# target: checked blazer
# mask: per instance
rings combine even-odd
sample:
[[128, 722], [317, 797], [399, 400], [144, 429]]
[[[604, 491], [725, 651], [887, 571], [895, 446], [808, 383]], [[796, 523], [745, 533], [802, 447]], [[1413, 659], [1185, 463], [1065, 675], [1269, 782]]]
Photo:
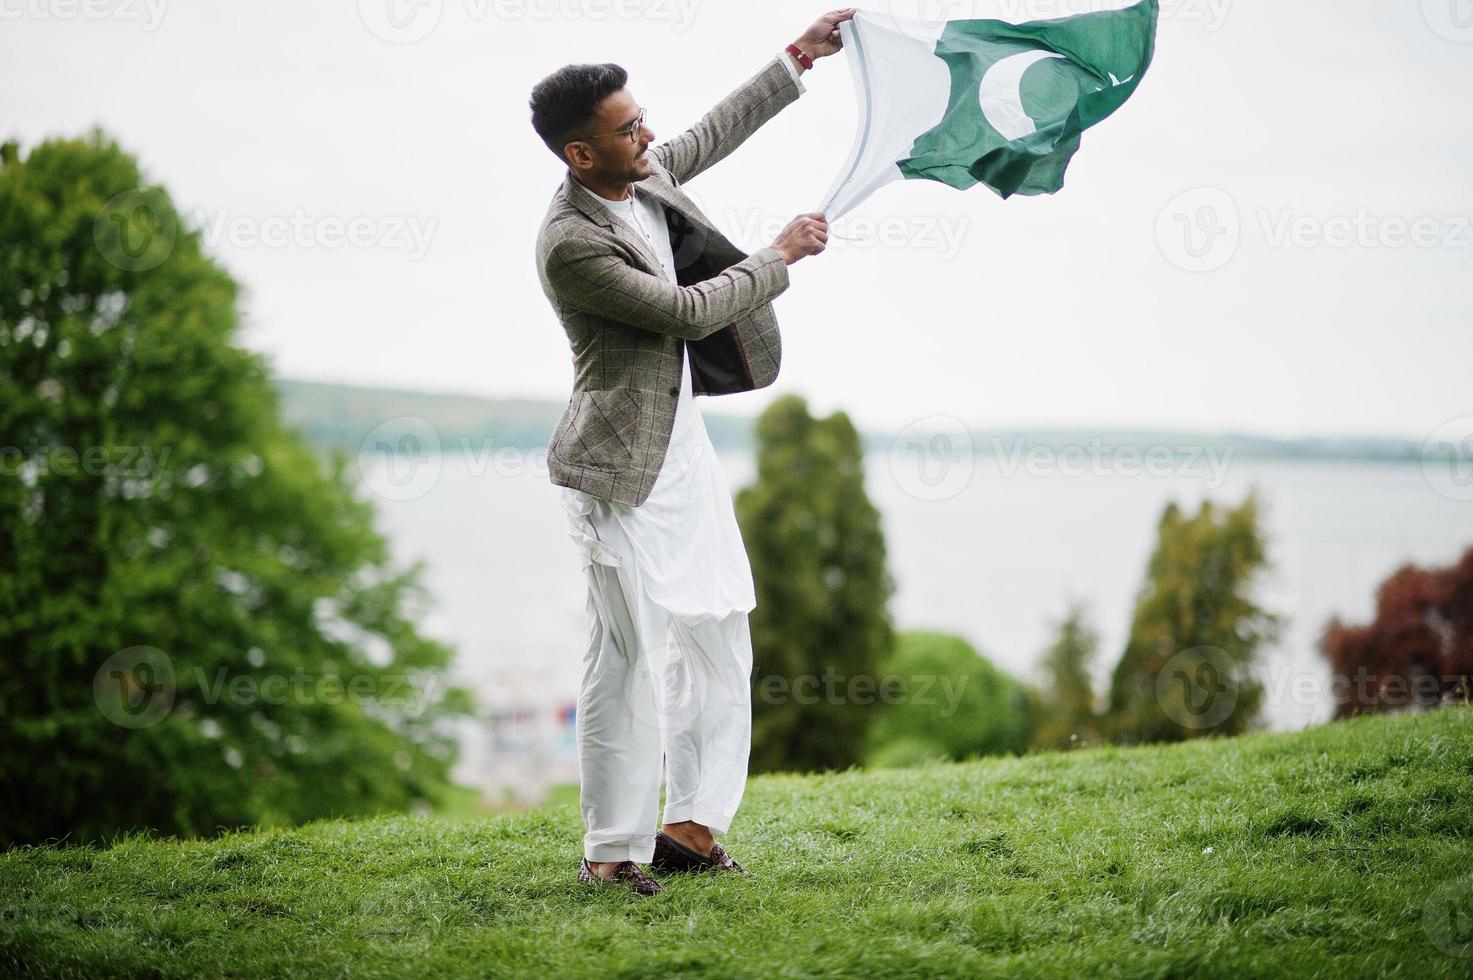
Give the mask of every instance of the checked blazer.
[[774, 60], [725, 98], [688, 131], [650, 149], [651, 175], [636, 184], [636, 192], [656, 198], [666, 216], [679, 282], [669, 282], [656, 255], [642, 237], [591, 198], [569, 170], [551, 202], [536, 241], [539, 279], [572, 347], [574, 390], [547, 446], [550, 482], [632, 507], [642, 505], [653, 489], [669, 445], [679, 393], [682, 353], [688, 354], [694, 394], [716, 396], [765, 388], [778, 377], [782, 343], [771, 302], [789, 287], [788, 269], [780, 253], [768, 246], [748, 256], [720, 233], [679, 187], [731, 153], [764, 123], [798, 98], [801, 89], [786, 67]]

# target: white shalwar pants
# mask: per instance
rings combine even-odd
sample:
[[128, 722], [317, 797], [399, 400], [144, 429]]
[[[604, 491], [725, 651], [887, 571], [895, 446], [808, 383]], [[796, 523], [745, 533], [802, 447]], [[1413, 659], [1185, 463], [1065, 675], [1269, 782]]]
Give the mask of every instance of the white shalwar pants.
[[634, 509], [565, 487], [561, 497], [586, 573], [589, 634], [575, 716], [585, 857], [591, 861], [650, 861], [660, 820], [659, 795], [663, 757], [666, 798], [662, 822], [696, 821], [718, 836], [726, 834], [745, 790], [751, 734], [750, 678], [753, 660], [748, 613], [756, 606], [751, 574], [726, 483], [693, 400], [686, 369], [670, 447], [656, 484], [645, 503]]

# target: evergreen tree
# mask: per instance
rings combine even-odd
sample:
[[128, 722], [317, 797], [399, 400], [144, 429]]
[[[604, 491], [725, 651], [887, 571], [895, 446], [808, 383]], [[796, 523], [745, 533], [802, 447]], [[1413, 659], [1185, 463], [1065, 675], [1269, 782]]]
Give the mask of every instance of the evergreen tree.
[[754, 654], [753, 743], [750, 766], [753, 771], [843, 768], [861, 761], [865, 733], [875, 706], [851, 695], [856, 677], [871, 685], [896, 641], [886, 605], [895, 588], [886, 568], [882, 524], [864, 489], [862, 444], [858, 432], [842, 411], [822, 420], [813, 418], [800, 396], [777, 398], [757, 421], [757, 481], [737, 494], [735, 504], [753, 570], [757, 601], [751, 623]]
[[181, 222], [165, 190], [144, 184], [135, 161], [98, 132], [88, 139], [46, 141], [25, 156], [7, 144], [0, 169], [0, 665], [0, 844], [63, 837], [74, 842], [133, 828], [190, 834], [259, 822], [275, 823], [404, 809], [433, 802], [445, 786], [453, 751], [448, 715], [463, 705], [442, 683], [450, 651], [415, 632], [419, 567], [395, 571], [375, 526], [372, 502], [355, 497], [340, 453], [325, 462], [279, 420], [277, 399], [262, 358], [238, 346], [237, 287]]
[[1137, 599], [1127, 646], [1113, 674], [1110, 692], [1108, 728], [1115, 738], [1125, 741], [1173, 741], [1208, 734], [1238, 734], [1248, 729], [1259, 711], [1264, 689], [1252, 670], [1259, 647], [1276, 639], [1283, 620], [1256, 605], [1248, 595], [1256, 576], [1266, 564], [1265, 545], [1257, 526], [1258, 501], [1252, 490], [1244, 503], [1235, 509], [1221, 510], [1205, 499], [1195, 517], [1185, 517], [1174, 502], [1167, 505], [1158, 524], [1158, 541]]
[[1032, 745], [1041, 748], [1068, 748], [1091, 744], [1099, 741], [1098, 718], [1091, 668], [1099, 643], [1098, 633], [1088, 624], [1083, 600], [1076, 600], [1069, 607], [1064, 618], [1057, 626], [1057, 639], [1045, 654], [1040, 667], [1044, 676], [1039, 707], [1041, 717], [1032, 737]]

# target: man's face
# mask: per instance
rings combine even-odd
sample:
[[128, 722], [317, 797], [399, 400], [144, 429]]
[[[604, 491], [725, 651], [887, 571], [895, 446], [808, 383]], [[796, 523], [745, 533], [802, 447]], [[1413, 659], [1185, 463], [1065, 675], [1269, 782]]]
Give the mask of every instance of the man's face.
[[648, 150], [656, 135], [646, 126], [640, 126], [633, 142], [627, 134], [628, 128], [640, 116], [641, 107], [627, 89], [621, 89], [605, 98], [600, 104], [586, 135], [609, 134], [570, 143], [565, 151], [570, 163], [579, 173], [611, 184], [636, 182], [648, 178], [651, 173]]

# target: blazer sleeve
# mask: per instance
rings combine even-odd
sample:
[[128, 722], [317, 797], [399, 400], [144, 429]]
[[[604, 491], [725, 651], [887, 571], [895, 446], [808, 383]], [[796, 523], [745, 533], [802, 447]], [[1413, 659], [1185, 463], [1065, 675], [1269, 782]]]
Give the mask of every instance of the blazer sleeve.
[[557, 243], [548, 253], [544, 269], [549, 286], [561, 304], [582, 312], [691, 341], [701, 340], [743, 316], [764, 307], [789, 287], [788, 268], [781, 254], [771, 247], [763, 248], [711, 278], [685, 287], [635, 268], [613, 250], [594, 239], [568, 237]]
[[690, 180], [730, 154], [766, 122], [798, 98], [802, 91], [801, 82], [775, 57], [767, 65], [720, 102], [689, 130], [650, 149], [659, 162], [672, 173], [677, 183]]

